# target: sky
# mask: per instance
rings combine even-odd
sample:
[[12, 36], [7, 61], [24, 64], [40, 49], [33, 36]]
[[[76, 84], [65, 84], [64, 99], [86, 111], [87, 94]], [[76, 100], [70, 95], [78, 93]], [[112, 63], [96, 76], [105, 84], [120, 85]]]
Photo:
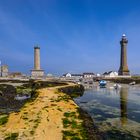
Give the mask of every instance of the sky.
[[114, 71], [118, 71], [120, 63], [120, 42], [122, 34], [125, 33], [128, 39], [128, 44], [127, 48], [128, 56], [128, 66], [132, 74], [140, 74], [140, 4], [140, 0], [0, 0], [0, 59], [3, 64], [7, 64], [9, 67], [9, 71], [14, 72], [14, 71], [29, 74], [31, 69], [33, 69], [34, 47], [37, 44], [41, 50], [41, 68], [45, 70], [46, 73], [51, 73], [57, 75], [61, 75], [68, 72], [73, 73], [92, 72], [97, 73], [101, 73], [112, 70]]

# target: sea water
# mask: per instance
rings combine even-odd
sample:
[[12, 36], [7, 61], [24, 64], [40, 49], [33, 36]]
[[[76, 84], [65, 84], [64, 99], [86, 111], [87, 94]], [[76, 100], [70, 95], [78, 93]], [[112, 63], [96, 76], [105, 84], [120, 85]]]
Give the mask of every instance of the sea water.
[[127, 140], [140, 139], [140, 87], [130, 86], [122, 86], [122, 88], [116, 90], [112, 88], [103, 88], [95, 87], [91, 90], [86, 90], [82, 96], [74, 99], [77, 104], [83, 109], [89, 113], [93, 119], [93, 120], [99, 131], [99, 132], [103, 133], [106, 139], [109, 140], [115, 139], [118, 140]]

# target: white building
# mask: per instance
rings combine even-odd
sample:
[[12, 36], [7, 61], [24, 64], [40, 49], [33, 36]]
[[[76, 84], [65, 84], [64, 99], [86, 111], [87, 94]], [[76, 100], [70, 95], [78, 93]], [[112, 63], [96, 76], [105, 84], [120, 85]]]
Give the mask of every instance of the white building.
[[95, 74], [93, 73], [83, 73], [83, 78], [91, 78], [95, 77]]
[[70, 78], [73, 76], [69, 73], [65, 73], [67, 74], [63, 74], [63, 77]]
[[102, 75], [106, 78], [111, 78], [118, 77], [118, 73], [113, 71], [108, 71], [110, 72], [106, 72]]
[[96, 76], [99, 77], [102, 75], [98, 73], [97, 72]]
[[70, 78], [82, 78], [84, 76], [81, 74], [73, 74], [67, 73], [63, 75], [63, 77]]
[[7, 65], [4, 65], [0, 66], [0, 71], [1, 75], [0, 73], [1, 77], [7, 77], [9, 72], [8, 70], [8, 66]]
[[74, 78], [82, 78], [84, 76], [81, 74], [72, 74], [70, 75]]

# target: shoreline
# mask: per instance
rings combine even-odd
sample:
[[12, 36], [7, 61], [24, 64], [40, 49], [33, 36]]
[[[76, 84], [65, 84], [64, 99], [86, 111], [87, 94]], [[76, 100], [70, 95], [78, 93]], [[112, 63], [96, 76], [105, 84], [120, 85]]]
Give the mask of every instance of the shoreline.
[[[63, 92], [64, 93], [65, 93], [71, 97], [71, 98], [78, 107], [78, 110], [77, 108], [79, 115], [80, 113], [80, 117], [83, 121], [83, 126], [84, 126], [86, 130], [88, 135], [88, 139], [91, 140], [102, 140], [104, 137], [102, 133], [100, 132], [99, 131], [95, 124], [94, 125], [94, 121], [88, 112], [84, 110], [77, 104], [75, 102], [73, 99], [74, 98], [77, 96], [78, 98], [78, 96], [82, 96], [84, 92], [84, 87], [81, 85], [76, 85], [80, 88], [76, 89], [76, 93], [74, 95], [75, 90], [74, 86], [72, 87], [71, 87], [60, 89], [59, 90]], [[71, 90], [68, 89], [71, 88]]]
[[79, 106], [79, 111], [80, 115], [84, 122], [84, 125], [87, 131], [89, 140], [102, 140], [104, 136], [103, 135], [101, 132], [100, 133], [97, 127], [94, 123], [94, 121], [90, 115], [87, 113], [89, 112], [87, 112], [81, 108]]

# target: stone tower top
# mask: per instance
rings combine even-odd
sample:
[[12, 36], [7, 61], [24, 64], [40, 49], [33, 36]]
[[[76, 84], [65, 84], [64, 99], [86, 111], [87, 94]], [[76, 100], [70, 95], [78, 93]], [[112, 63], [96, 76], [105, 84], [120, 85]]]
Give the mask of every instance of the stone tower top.
[[41, 48], [37, 45], [33, 48], [35, 49], [39, 49]]
[[122, 39], [127, 39], [126, 35], [124, 33], [122, 36]]
[[124, 35], [123, 33], [122, 38], [120, 42], [121, 45], [124, 45], [128, 43], [128, 42], [127, 38], [125, 34]]
[[122, 37], [126, 37], [125, 33], [124, 35], [123, 33]]

